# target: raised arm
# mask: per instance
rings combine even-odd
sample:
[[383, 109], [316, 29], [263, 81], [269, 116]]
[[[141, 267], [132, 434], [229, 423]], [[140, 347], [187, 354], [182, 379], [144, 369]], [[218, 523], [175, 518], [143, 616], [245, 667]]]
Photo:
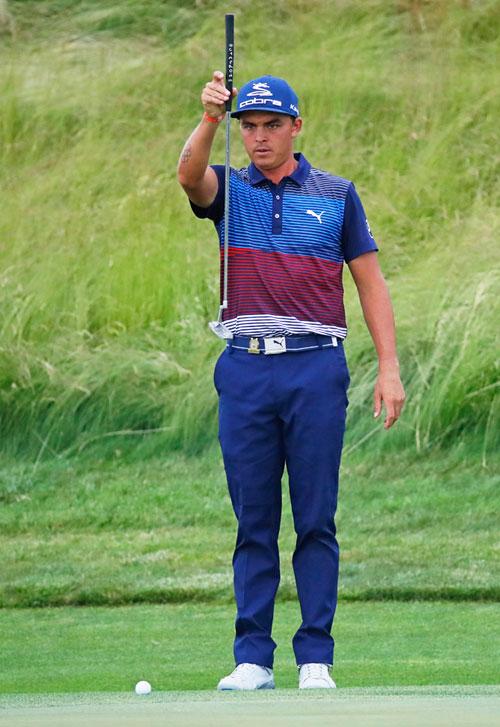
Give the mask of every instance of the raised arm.
[[201, 95], [201, 100], [204, 111], [203, 118], [187, 140], [180, 156], [177, 169], [177, 178], [191, 201], [201, 207], [209, 207], [215, 199], [218, 189], [218, 178], [209, 164], [210, 153], [218, 126], [217, 120], [223, 120], [225, 112], [225, 102], [230, 96], [224, 84], [224, 74], [216, 70], [211, 81], [206, 84]]
[[357, 257], [348, 264], [355, 283], [366, 323], [377, 351], [379, 364], [378, 375], [374, 391], [374, 416], [379, 417], [384, 402], [386, 413], [384, 426], [387, 430], [399, 418], [405, 399], [405, 395], [399, 372], [399, 364], [397, 356], [394, 316], [388, 288], [379, 266], [376, 252], [368, 252]]

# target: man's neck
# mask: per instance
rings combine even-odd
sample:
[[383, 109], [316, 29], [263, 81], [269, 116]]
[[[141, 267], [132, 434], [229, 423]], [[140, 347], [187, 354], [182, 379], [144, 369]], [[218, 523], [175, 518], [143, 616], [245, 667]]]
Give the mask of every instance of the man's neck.
[[275, 184], [279, 184], [282, 180], [284, 178], [291, 175], [295, 171], [298, 166], [298, 162], [293, 155], [289, 159], [277, 168], [270, 170], [261, 169], [256, 165], [256, 167], [261, 173], [265, 177]]

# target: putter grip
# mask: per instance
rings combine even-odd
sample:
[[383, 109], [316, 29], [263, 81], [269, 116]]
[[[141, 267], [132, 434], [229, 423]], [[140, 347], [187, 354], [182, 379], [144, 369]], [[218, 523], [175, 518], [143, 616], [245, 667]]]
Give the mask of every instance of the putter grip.
[[231, 110], [232, 102], [233, 79], [234, 67], [234, 14], [225, 14], [225, 21], [226, 45], [226, 67], [225, 82], [226, 88], [230, 91], [231, 95], [227, 101], [225, 107], [227, 112]]

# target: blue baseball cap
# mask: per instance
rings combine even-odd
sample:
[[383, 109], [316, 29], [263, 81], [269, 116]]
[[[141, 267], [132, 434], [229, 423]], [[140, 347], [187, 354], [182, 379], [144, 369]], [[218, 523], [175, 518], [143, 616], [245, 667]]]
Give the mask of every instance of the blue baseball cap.
[[237, 97], [237, 109], [230, 114], [237, 119], [244, 111], [265, 111], [285, 114], [295, 118], [299, 116], [298, 97], [289, 84], [283, 79], [267, 75], [248, 82], [239, 90]]

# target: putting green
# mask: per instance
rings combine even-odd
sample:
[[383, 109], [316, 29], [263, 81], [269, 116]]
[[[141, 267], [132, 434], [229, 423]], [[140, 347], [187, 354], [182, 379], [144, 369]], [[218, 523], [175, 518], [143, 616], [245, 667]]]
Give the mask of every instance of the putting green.
[[443, 727], [452, 724], [456, 727], [495, 727], [499, 724], [500, 706], [500, 686], [476, 686], [472, 687], [422, 687], [362, 689], [351, 688], [323, 691], [300, 692], [296, 690], [281, 690], [240, 693], [234, 692], [158, 692], [142, 698], [131, 694], [106, 693], [65, 695], [16, 695], [0, 698], [0, 726], [5, 727], [95, 727], [157, 727], [169, 725], [220, 727], [254, 727], [256, 721], [263, 726], [308, 725], [344, 727]]

